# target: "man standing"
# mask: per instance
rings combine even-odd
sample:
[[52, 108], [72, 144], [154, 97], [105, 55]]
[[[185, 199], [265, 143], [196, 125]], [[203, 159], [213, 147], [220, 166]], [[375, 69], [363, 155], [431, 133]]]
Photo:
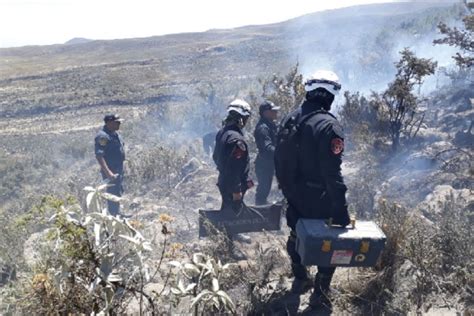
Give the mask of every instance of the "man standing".
[[[333, 218], [333, 223], [345, 226], [350, 223], [345, 195], [347, 189], [344, 183], [341, 173], [342, 154], [344, 149], [344, 137], [342, 127], [334, 116], [329, 112], [335, 97], [341, 89], [337, 75], [330, 71], [317, 71], [314, 75], [308, 78], [305, 83], [306, 97], [301, 106], [282, 121], [281, 130], [278, 135], [278, 142], [276, 152], [276, 174], [284, 195], [288, 202], [287, 217], [287, 223], [291, 230], [287, 243], [287, 248], [292, 264], [292, 271], [295, 277], [292, 287], [292, 292], [300, 294], [310, 289], [311, 284], [306, 267], [301, 264], [301, 259], [296, 250], [296, 239], [295, 226], [299, 218], [326, 219]], [[313, 284], [314, 290], [310, 298], [310, 306], [314, 308], [321, 307], [330, 307], [329, 292], [331, 280], [335, 271], [335, 267], [318, 267], [318, 271]], [[292, 130], [298, 130], [298, 135], [291, 140], [298, 143], [294, 152], [285, 152], [281, 151], [280, 135], [289, 134]], [[286, 174], [285, 166], [277, 161], [291, 161], [283, 155], [290, 155], [296, 163], [296, 171], [291, 175]]]
[[259, 108], [260, 119], [257, 124], [254, 133], [255, 140], [258, 150], [258, 154], [255, 163], [255, 167], [258, 183], [256, 191], [256, 197], [255, 201], [256, 205], [261, 205], [268, 204], [267, 198], [270, 192], [275, 168], [274, 163], [274, 156], [276, 140], [277, 127], [275, 123], [280, 108], [270, 101], [264, 101]]
[[[213, 158], [219, 172], [218, 183], [217, 183], [222, 199], [221, 211], [225, 212], [230, 210], [239, 215], [242, 210], [244, 196], [247, 190], [253, 187], [253, 183], [249, 176], [249, 157], [248, 146], [242, 130], [246, 124], [251, 114], [251, 109], [248, 103], [240, 99], [236, 99], [230, 103], [227, 109], [227, 116], [224, 121], [222, 129], [217, 132]], [[241, 259], [243, 256], [234, 246], [234, 257]], [[250, 238], [241, 234], [238, 238], [245, 242], [249, 242]]]
[[[124, 143], [118, 132], [120, 125], [123, 120], [119, 116], [112, 114], [104, 116], [105, 125], [97, 134], [95, 138], [95, 152], [96, 158], [100, 166], [100, 171], [104, 180], [108, 180], [110, 185], [107, 189], [107, 192], [116, 196], [120, 197], [123, 192], [122, 184], [123, 178], [123, 165], [125, 158], [124, 147]], [[120, 203], [108, 200], [108, 210], [111, 215], [118, 215], [120, 211]]]

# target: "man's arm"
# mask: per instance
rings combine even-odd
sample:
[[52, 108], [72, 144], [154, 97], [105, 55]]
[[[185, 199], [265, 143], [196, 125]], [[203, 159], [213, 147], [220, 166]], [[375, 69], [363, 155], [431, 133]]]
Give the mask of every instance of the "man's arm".
[[107, 164], [104, 158], [106, 147], [109, 141], [109, 140], [106, 135], [103, 135], [99, 134], [95, 139], [95, 152], [96, 158], [101, 168], [101, 170], [105, 175], [108, 178], [112, 180], [117, 178], [118, 175], [114, 174], [110, 169]]
[[321, 138], [319, 150], [321, 173], [325, 186], [326, 192], [329, 196], [332, 206], [332, 212], [335, 223], [345, 226], [350, 222], [345, 194], [347, 189], [341, 173], [342, 155], [344, 148], [344, 136], [338, 122], [335, 122], [333, 126], [329, 127], [328, 129]]
[[247, 148], [244, 142], [238, 139], [238, 141], [228, 144], [229, 148], [228, 147], [229, 151], [225, 151], [230, 153], [224, 168], [225, 176], [225, 186], [228, 191], [233, 193], [234, 200], [240, 200], [242, 197], [242, 192], [248, 188], [242, 188], [242, 173], [245, 169], [248, 155]]
[[113, 173], [109, 168], [103, 156], [96, 156], [96, 158], [100, 166], [102, 171], [103, 171], [107, 178], [112, 179], [110, 180], [116, 179], [118, 175]]
[[260, 154], [269, 159], [273, 159], [275, 150], [275, 146], [272, 139], [270, 135], [270, 131], [268, 127], [261, 125], [257, 131], [256, 136], [256, 141], [259, 146]]

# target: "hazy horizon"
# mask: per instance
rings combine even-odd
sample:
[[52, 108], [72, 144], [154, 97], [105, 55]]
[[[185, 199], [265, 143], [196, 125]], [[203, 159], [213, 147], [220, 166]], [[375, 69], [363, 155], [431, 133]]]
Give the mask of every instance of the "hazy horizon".
[[189, 32], [200, 32], [212, 29], [225, 29], [251, 25], [257, 25], [281, 22], [310, 13], [365, 4], [400, 2], [393, 0], [343, 0], [333, 3], [298, 0], [290, 2], [251, 1], [245, 0], [233, 3], [229, 3], [212, 0], [205, 0], [198, 2], [182, 1], [163, 4], [149, 0], [121, 0], [117, 1], [105, 0], [98, 2], [91, 0], [84, 0], [79, 3], [72, 0], [0, 0], [0, 28], [7, 31], [0, 33], [0, 44], [1, 48], [38, 45], [62, 44], [74, 38], [83, 38], [99, 40], [134, 38]]

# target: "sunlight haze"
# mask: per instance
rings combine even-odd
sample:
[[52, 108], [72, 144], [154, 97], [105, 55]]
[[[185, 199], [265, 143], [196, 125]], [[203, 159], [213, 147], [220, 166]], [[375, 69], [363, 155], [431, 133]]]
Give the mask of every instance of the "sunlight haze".
[[363, 4], [394, 2], [387, 0], [359, 0], [313, 1], [296, 0], [290, 1], [252, 1], [248, 0], [232, 1], [203, 0], [199, 1], [111, 0], [0, 0], [0, 47], [6, 47], [30, 45], [42, 45], [63, 43], [73, 38], [104, 39], [132, 38], [186, 32], [200, 32], [215, 28], [230, 28], [254, 24], [263, 24], [279, 22], [313, 12]]

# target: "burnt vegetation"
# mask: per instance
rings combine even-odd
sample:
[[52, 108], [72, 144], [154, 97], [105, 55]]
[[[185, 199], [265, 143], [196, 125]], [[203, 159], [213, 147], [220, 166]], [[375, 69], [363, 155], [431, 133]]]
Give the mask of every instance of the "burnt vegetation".
[[[304, 97], [303, 76], [309, 60], [329, 60], [326, 55], [294, 56], [294, 50], [307, 51], [317, 43], [328, 48], [327, 56], [338, 56], [333, 70], [341, 74], [343, 84], [357, 82], [337, 100], [334, 109], [346, 131], [343, 172], [347, 181], [350, 212], [359, 219], [375, 219], [389, 239], [376, 268], [337, 272], [335, 286], [339, 293], [334, 304], [336, 313], [367, 315], [400, 315], [438, 311], [473, 312], [473, 211], [473, 132], [472, 31], [472, 3], [445, 7], [428, 7], [418, 3], [413, 11], [395, 3], [401, 14], [389, 17], [368, 10], [377, 25], [350, 39], [346, 28], [361, 27], [356, 9], [336, 13], [327, 30], [349, 15], [358, 17], [341, 26], [340, 44], [302, 34], [301, 25], [320, 25], [309, 16], [289, 24], [239, 29], [233, 33], [213, 31], [195, 35], [168, 36], [143, 40], [105, 42], [91, 41], [72, 45], [40, 48], [44, 55], [32, 66], [29, 58], [38, 52], [18, 49], [0, 50], [16, 67], [4, 63], [5, 77], [0, 80], [0, 176], [0, 218], [3, 228], [0, 232], [0, 314], [162, 314], [191, 313], [195, 315], [234, 314], [262, 315], [296, 313], [288, 294], [291, 275], [285, 248], [286, 232], [255, 234], [253, 245], [240, 245], [250, 260], [232, 263], [231, 243], [223, 233], [206, 240], [197, 240], [198, 208], [217, 208], [220, 203], [216, 185], [217, 174], [202, 141], [203, 134], [215, 132], [221, 123], [227, 102], [238, 96], [247, 100], [258, 114], [258, 104], [266, 98], [281, 106], [284, 114], [300, 104]], [[130, 217], [125, 222], [100, 214], [105, 200], [93, 154], [92, 140], [104, 112], [121, 112], [127, 119], [122, 130], [127, 150], [124, 210]], [[451, 66], [436, 58], [436, 52], [449, 46], [456, 49]], [[417, 43], [427, 38], [434, 55], [418, 56]], [[443, 78], [434, 89], [422, 89], [434, 78]], [[246, 128], [250, 135], [258, 119], [255, 114]], [[275, 185], [272, 199], [281, 198]], [[184, 45], [189, 41], [199, 41], [195, 46]]]

